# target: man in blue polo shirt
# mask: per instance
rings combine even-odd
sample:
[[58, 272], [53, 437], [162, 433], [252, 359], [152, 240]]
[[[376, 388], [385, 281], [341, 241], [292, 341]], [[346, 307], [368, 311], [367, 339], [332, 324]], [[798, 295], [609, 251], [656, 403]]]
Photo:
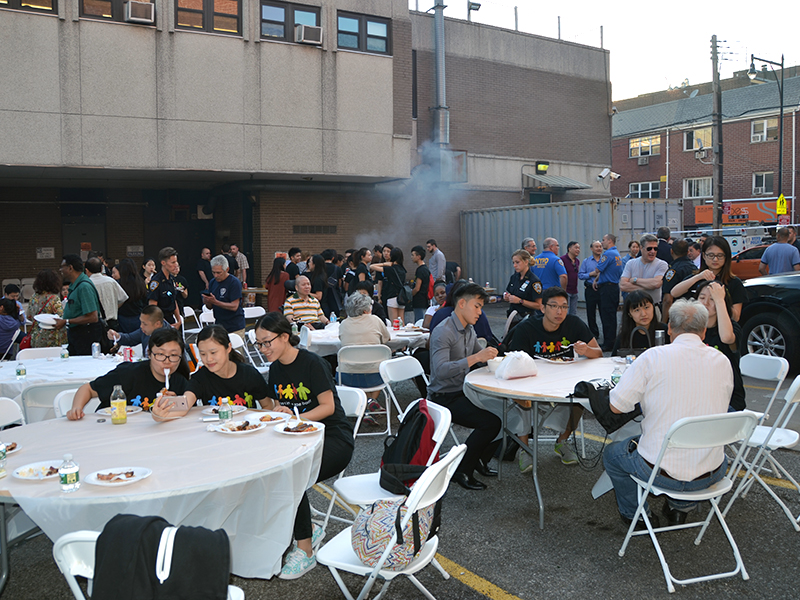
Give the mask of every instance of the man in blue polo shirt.
[[622, 260], [616, 246], [616, 236], [612, 234], [606, 234], [601, 241], [604, 251], [595, 270], [590, 274], [597, 278], [595, 286], [599, 293], [600, 307], [600, 314], [603, 330], [603, 351], [611, 351], [617, 334], [617, 311], [620, 293], [619, 282], [623, 271]]
[[218, 255], [211, 260], [211, 270], [213, 278], [209, 283], [209, 293], [202, 295], [204, 304], [213, 309], [216, 324], [221, 325], [229, 333], [235, 333], [244, 339], [245, 321], [242, 297], [242, 284], [237, 278], [228, 273], [228, 261], [224, 255]]
[[568, 279], [566, 269], [561, 259], [558, 254], [559, 248], [559, 242], [554, 238], [546, 238], [543, 242], [542, 249], [542, 253], [535, 257], [531, 268], [533, 272], [541, 281], [543, 290], [557, 286], [566, 289]]

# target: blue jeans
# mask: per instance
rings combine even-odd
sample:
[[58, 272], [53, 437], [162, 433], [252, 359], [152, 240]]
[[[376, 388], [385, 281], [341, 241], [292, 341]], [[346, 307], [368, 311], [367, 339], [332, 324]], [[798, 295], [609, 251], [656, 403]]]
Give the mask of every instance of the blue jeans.
[[428, 308], [422, 307], [414, 307], [413, 310], [415, 323], [420, 320], [424, 319], [425, 313], [427, 309]]
[[568, 314], [572, 315], [577, 316], [578, 300], [578, 293], [573, 294], [569, 293], [568, 296]]
[[[614, 443], [606, 447], [603, 453], [604, 466], [612, 481], [620, 514], [627, 519], [632, 519], [638, 505], [637, 485], [629, 475], [633, 475], [646, 482], [652, 474], [652, 469], [638, 453], [638, 436]], [[718, 482], [724, 477], [727, 467], [727, 458], [725, 458], [719, 467], [714, 470], [710, 476], [690, 482], [679, 481], [659, 475], [654, 480], [654, 486], [677, 491], [695, 491], [705, 489]], [[698, 503], [668, 499], [670, 508], [688, 512], [694, 509]], [[650, 510], [645, 502], [645, 511], [649, 516]]]

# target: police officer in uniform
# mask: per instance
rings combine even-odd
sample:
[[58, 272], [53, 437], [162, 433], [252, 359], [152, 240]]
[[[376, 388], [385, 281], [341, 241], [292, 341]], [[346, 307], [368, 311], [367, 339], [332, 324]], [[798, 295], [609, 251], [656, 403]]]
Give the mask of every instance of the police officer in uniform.
[[511, 256], [515, 272], [511, 277], [503, 299], [509, 302], [508, 315], [513, 311], [517, 311], [519, 317], [523, 318], [537, 310], [541, 309], [542, 284], [538, 277], [534, 275], [530, 268], [531, 255], [525, 250], [518, 250]]
[[181, 327], [182, 319], [177, 299], [178, 291], [175, 286], [175, 277], [179, 271], [179, 267], [177, 251], [171, 247], [165, 247], [158, 253], [158, 260], [161, 265], [161, 270], [154, 274], [149, 285], [147, 298], [150, 305], [157, 305], [162, 311], [164, 315], [164, 320], [177, 330]]
[[697, 269], [693, 262], [688, 256], [689, 242], [685, 239], [675, 240], [671, 247], [671, 252], [673, 259], [671, 266], [666, 272], [663, 279], [662, 288], [662, 321], [666, 323], [668, 319], [669, 308], [674, 301], [678, 299], [673, 297], [671, 293], [673, 288], [679, 283], [683, 281], [687, 278], [697, 273]]

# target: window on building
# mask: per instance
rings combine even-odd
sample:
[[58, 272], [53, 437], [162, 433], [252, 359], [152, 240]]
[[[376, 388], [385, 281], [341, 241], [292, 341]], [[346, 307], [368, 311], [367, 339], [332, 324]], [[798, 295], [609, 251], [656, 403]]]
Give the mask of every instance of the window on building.
[[629, 198], [659, 198], [660, 192], [660, 182], [646, 182], [629, 184]]
[[261, 38], [288, 41], [295, 41], [294, 34], [295, 25], [319, 26], [320, 20], [320, 8], [291, 3], [270, 1], [263, 0], [261, 4]]
[[176, 0], [176, 22], [178, 27], [192, 30], [216, 33], [241, 35], [241, 0]]
[[[81, 0], [81, 16], [96, 19], [106, 19], [120, 22], [125, 21], [125, 0]], [[136, 0], [140, 2], [150, 2], [153, 0]]]
[[629, 141], [629, 157], [636, 157], [654, 155], [660, 154], [660, 135], [651, 136], [636, 138], [631, 138]]
[[702, 178], [684, 179], [684, 198], [701, 198], [712, 197], [712, 177], [706, 177]]
[[712, 128], [709, 127], [684, 132], [684, 151], [689, 151], [698, 150], [702, 148], [711, 148], [712, 144]]
[[774, 141], [778, 140], [778, 118], [770, 118], [766, 119], [762, 119], [751, 121], [751, 143], [756, 143], [768, 141]]
[[0, 0], [0, 7], [5, 8], [9, 8], [22, 10], [41, 11], [51, 13], [57, 12], [57, 5], [56, 0]]
[[753, 173], [753, 195], [758, 195], [773, 194], [773, 172], [765, 172], [761, 173]]
[[376, 17], [343, 12], [339, 11], [337, 17], [337, 43], [339, 48], [349, 49], [367, 52], [385, 54], [391, 54], [391, 41], [390, 36], [391, 20]]

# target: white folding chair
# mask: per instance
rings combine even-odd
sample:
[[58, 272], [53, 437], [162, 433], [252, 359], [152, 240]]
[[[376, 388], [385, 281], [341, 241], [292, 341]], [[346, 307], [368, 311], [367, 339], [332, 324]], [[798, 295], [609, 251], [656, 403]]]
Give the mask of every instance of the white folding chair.
[[233, 333], [228, 333], [232, 348], [241, 354], [239, 355], [243, 355], [242, 358], [247, 358], [254, 368], [256, 365], [243, 339], [239, 334]]
[[[346, 417], [356, 419], [353, 436], [355, 441], [367, 404], [367, 397], [364, 391], [360, 389], [346, 386], [338, 386], [335, 388]], [[352, 523], [352, 519], [349, 520], [338, 517], [331, 514], [339, 496], [334, 490], [324, 483], [317, 483], [314, 488], [320, 488], [320, 491], [327, 493], [330, 497], [329, 505], [322, 526], [325, 530], [330, 519], [347, 523]], [[355, 517], [355, 512], [347, 505], [340, 503], [341, 506]], [[338, 475], [337, 479], [341, 479], [344, 475], [344, 470]], [[318, 514], [323, 514], [313, 509], [311, 510]]]
[[[791, 513], [785, 503], [763, 479], [761, 473], [767, 461], [772, 465], [774, 475], [786, 478], [800, 494], [800, 485], [796, 480], [773, 455], [775, 450], [793, 447], [800, 441], [800, 434], [788, 426], [800, 400], [800, 376], [797, 376], [786, 393], [784, 406], [771, 427], [762, 425], [757, 426], [752, 435], [743, 445], [745, 452], [741, 467], [748, 469], [722, 513], [726, 515], [734, 502], [740, 496], [745, 496], [756, 480], [778, 504], [791, 522], [796, 531], [800, 531], [800, 516], [796, 517]], [[751, 463], [747, 461], [747, 454], [752, 447], [758, 449]]]
[[[357, 599], [366, 599], [379, 576], [385, 580], [377, 598], [383, 597], [392, 580], [401, 575], [406, 576], [427, 598], [435, 600], [428, 590], [416, 579], [415, 574], [432, 562], [442, 573], [446, 580], [449, 576], [434, 560], [438, 545], [438, 537], [434, 536], [425, 542], [416, 559], [404, 568], [397, 570], [382, 569], [397, 540], [397, 533], [395, 528], [383, 554], [377, 564], [373, 567], [366, 565], [359, 560], [352, 547], [352, 535], [351, 528], [347, 528], [326, 544], [317, 553], [317, 561], [328, 567], [338, 586], [348, 600], [354, 600], [338, 571], [345, 571], [368, 578]], [[401, 531], [417, 511], [438, 501], [445, 493], [451, 478], [466, 451], [466, 445], [460, 445], [451, 449], [447, 456], [427, 469], [414, 485], [411, 493], [405, 503], [407, 510], [401, 524]]]
[[[684, 418], [674, 423], [667, 433], [649, 478], [647, 482], [631, 476], [636, 483], [639, 503], [619, 553], [620, 557], [624, 556], [626, 548], [632, 536], [649, 534], [660, 561], [669, 592], [674, 592], [674, 582], [683, 585], [692, 583], [734, 576], [740, 572], [744, 580], [749, 579], [736, 543], [719, 508], [718, 502], [724, 494], [732, 489], [733, 483], [730, 475], [705, 489], [691, 492], [680, 492], [657, 487], [653, 483], [665, 454], [668, 449], [695, 449], [719, 447], [749, 438], [757, 424], [757, 415], [747, 412], [728, 413]], [[737, 567], [732, 571], [680, 580], [672, 575], [656, 536], [656, 532], [701, 527], [694, 544], [699, 544], [711, 520], [715, 514], [732, 548]], [[664, 527], [654, 530], [644, 508], [648, 494], [665, 495], [676, 500], [691, 502], [710, 501], [712, 509], [704, 521]], [[744, 449], [744, 444], [738, 452], [729, 472], [731, 474], [737, 471], [741, 462]], [[646, 530], [634, 531], [640, 515], [646, 524]]]
[[[91, 597], [95, 563], [95, 548], [100, 532], [81, 530], [62, 535], [53, 545], [53, 554], [56, 564], [64, 576], [76, 600], [86, 600], [76, 577], [81, 577], [87, 579], [87, 592]], [[228, 600], [244, 600], [244, 591], [235, 586], [228, 586]]]
[[[196, 335], [202, 330], [202, 326], [193, 308], [189, 306], [184, 306], [183, 313], [183, 336], [185, 341], [187, 335]], [[196, 327], [192, 328], [188, 327], [188, 319], [192, 319], [195, 321]]]
[[2, 286], [4, 289], [7, 285], [12, 284], [17, 285], [18, 287], [22, 284], [19, 278], [8, 278], [2, 280]]
[[44, 420], [55, 418], [54, 399], [59, 392], [76, 388], [81, 386], [86, 381], [71, 381], [69, 382], [34, 384], [24, 389], [21, 395], [21, 402], [25, 417], [27, 423], [33, 423]]
[[[378, 500], [385, 499], [398, 499], [402, 497], [391, 493], [380, 487], [380, 472], [343, 477], [334, 482], [334, 489], [345, 502], [352, 505], [367, 506]], [[434, 432], [432, 436], [435, 445], [426, 462], [426, 466], [430, 466], [439, 452], [442, 444], [450, 428], [452, 418], [449, 409], [430, 401], [427, 401], [428, 410], [434, 423]], [[406, 411], [401, 417], [401, 422], [409, 412], [420, 400], [416, 400], [410, 404]]]
[[[380, 373], [387, 386], [387, 391], [398, 410], [399, 415], [402, 411], [392, 389], [390, 384], [412, 379], [420, 375], [425, 382], [426, 386], [429, 385], [429, 381], [420, 362], [412, 356], [401, 356], [381, 363], [380, 368]], [[450, 427], [450, 432], [456, 446], [460, 443], [456, 436], [452, 427]]]
[[212, 309], [205, 306], [204, 305], [199, 316], [199, 320], [201, 327], [215, 324], [215, 317]]
[[21, 288], [21, 301], [28, 302], [32, 297], [34, 293], [34, 288], [32, 284], [23, 284]]
[[255, 306], [251, 307], [244, 307], [244, 315], [246, 320], [253, 319], [257, 319], [265, 315], [266, 311], [263, 307], [259, 306]]
[[775, 389], [764, 411], [764, 415], [759, 420], [759, 425], [763, 425], [784, 381], [790, 366], [788, 360], [782, 357], [750, 353], [741, 357], [739, 363], [740, 371], [743, 376], [759, 379], [765, 381], [776, 382]]
[[[341, 373], [353, 373], [353, 371], [347, 371], [345, 365], [349, 365], [381, 362], [391, 359], [392, 351], [387, 345], [353, 345], [341, 347], [337, 354], [338, 361], [337, 374], [337, 384], [342, 386]], [[361, 388], [365, 393], [369, 393], [378, 391], [383, 393], [386, 406], [385, 411], [367, 411], [368, 415], [386, 414], [386, 429], [380, 432], [372, 433], [362, 433], [358, 435], [391, 435], [391, 401], [387, 391], [388, 385], [383, 383], [380, 385], [367, 388]], [[398, 414], [402, 412], [397, 404]]]
[[61, 346], [58, 347], [30, 348], [19, 350], [17, 354], [17, 361], [29, 360], [43, 358], [55, 358], [60, 357], [61, 351]]
[[[53, 405], [56, 418], [64, 417], [71, 408], [75, 393], [78, 391], [78, 388], [74, 388], [59, 392], [54, 398]], [[87, 414], [90, 411], [86, 410]], [[99, 399], [98, 404], [99, 406]]]
[[0, 397], [0, 429], [4, 428], [12, 424], [18, 423], [22, 425], [26, 424], [25, 418], [19, 404], [10, 398], [4, 397]]
[[508, 317], [505, 323], [503, 335], [502, 340], [506, 340], [505, 339], [511, 327], [511, 325], [515, 317], [517, 316], [518, 312], [514, 309]]

